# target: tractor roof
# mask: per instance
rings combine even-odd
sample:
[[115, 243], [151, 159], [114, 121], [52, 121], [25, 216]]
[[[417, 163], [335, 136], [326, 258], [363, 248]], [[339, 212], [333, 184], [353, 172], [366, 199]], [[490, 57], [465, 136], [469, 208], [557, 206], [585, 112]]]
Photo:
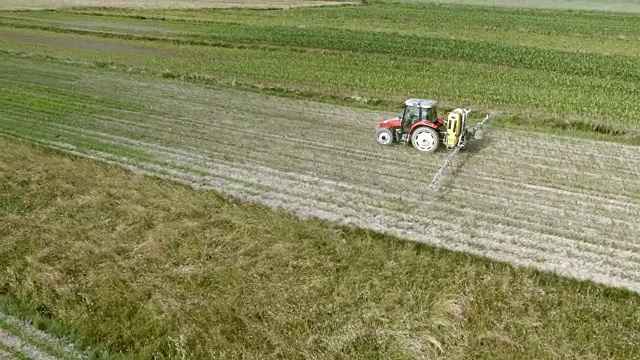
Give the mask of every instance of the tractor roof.
[[424, 108], [429, 108], [434, 107], [437, 103], [437, 101], [433, 100], [422, 99], [416, 98], [412, 98], [405, 101], [405, 104], [411, 106], [418, 106]]

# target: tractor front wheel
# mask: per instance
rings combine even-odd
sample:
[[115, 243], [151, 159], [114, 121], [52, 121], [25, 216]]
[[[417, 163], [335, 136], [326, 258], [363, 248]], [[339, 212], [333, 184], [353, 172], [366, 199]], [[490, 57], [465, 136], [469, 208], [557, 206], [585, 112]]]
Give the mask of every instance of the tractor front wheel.
[[423, 152], [432, 153], [438, 148], [439, 144], [439, 138], [438, 133], [433, 129], [425, 126], [415, 129], [411, 136], [411, 141], [413, 146], [418, 150]]
[[391, 144], [393, 140], [393, 136], [391, 130], [387, 128], [381, 128], [377, 130], [376, 135], [376, 140], [379, 144], [384, 145], [391, 145]]

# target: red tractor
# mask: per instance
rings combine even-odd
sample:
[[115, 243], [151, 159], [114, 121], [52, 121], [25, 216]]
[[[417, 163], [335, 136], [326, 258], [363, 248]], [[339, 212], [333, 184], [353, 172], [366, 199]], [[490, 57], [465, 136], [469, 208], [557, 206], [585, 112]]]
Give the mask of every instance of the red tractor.
[[446, 122], [444, 118], [437, 118], [436, 101], [422, 99], [412, 98], [405, 101], [404, 113], [401, 116], [383, 121], [378, 124], [376, 135], [377, 142], [383, 145], [390, 145], [397, 143], [411, 144], [418, 150], [426, 152], [434, 152], [438, 148], [441, 141], [446, 135]]
[[449, 149], [459, 150], [465, 147], [468, 139], [480, 139], [484, 123], [497, 113], [493, 112], [486, 116], [483, 120], [472, 127], [467, 128], [467, 117], [471, 110], [463, 108], [453, 109], [446, 119], [437, 117], [436, 109], [437, 101], [413, 98], [405, 101], [405, 108], [402, 116], [386, 120], [378, 124], [376, 134], [376, 141], [383, 145], [390, 145], [397, 143], [411, 144], [418, 150], [430, 153], [437, 150], [441, 142]]

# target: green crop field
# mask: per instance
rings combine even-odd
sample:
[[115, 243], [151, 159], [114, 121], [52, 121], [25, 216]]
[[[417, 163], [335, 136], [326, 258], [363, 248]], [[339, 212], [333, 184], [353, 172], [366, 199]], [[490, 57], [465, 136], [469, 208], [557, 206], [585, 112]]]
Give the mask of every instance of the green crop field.
[[417, 3], [421, 4], [430, 3], [468, 5], [477, 5], [497, 7], [520, 8], [547, 9], [574, 10], [606, 11], [611, 12], [617, 12], [640, 13], [640, 1], [636, 0], [374, 0], [380, 3], [406, 3], [413, 4]]
[[[0, 50], [13, 53], [44, 54], [49, 57], [111, 66], [130, 71], [141, 70], [168, 77], [177, 77], [215, 84], [253, 89], [267, 89], [284, 93], [334, 101], [373, 104], [392, 110], [407, 96], [424, 96], [440, 99], [445, 107], [470, 106], [481, 111], [496, 109], [507, 115], [497, 126], [512, 125], [527, 129], [571, 129], [613, 135], [626, 141], [640, 142], [637, 118], [640, 114], [638, 101], [640, 78], [640, 23], [635, 15], [610, 15], [594, 13], [533, 12], [529, 10], [492, 10], [431, 5], [377, 5], [291, 10], [280, 12], [238, 11], [98, 10], [84, 10], [76, 12], [4, 13], [0, 18]], [[418, 26], [402, 26], [413, 19], [427, 19]]]
[[[594, 12], [579, 4], [570, 11], [467, 6], [402, 1], [287, 8], [296, 5], [327, 5], [316, 1], [268, 1], [261, 5], [288, 9], [220, 9], [228, 6], [255, 7], [249, 0], [216, 2], [217, 9], [188, 10], [204, 3], [163, 1], [149, 7], [124, 1], [99, 4], [87, 0], [79, 7], [42, 11], [12, 11], [27, 8], [25, 1], [10, 0], [0, 13], [0, 184], [0, 358], [70, 359], [81, 357], [136, 359], [162, 358], [289, 359], [323, 358], [456, 359], [628, 359], [640, 352], [640, 223], [640, 21], [633, 11]], [[493, 110], [502, 114], [489, 122], [485, 136], [460, 154], [435, 194], [425, 189], [449, 153], [423, 154], [408, 146], [383, 147], [374, 142], [375, 124], [398, 114], [404, 100], [413, 96], [439, 100], [439, 116], [456, 107], [470, 107], [473, 122]], [[50, 6], [37, 0], [31, 7]]]

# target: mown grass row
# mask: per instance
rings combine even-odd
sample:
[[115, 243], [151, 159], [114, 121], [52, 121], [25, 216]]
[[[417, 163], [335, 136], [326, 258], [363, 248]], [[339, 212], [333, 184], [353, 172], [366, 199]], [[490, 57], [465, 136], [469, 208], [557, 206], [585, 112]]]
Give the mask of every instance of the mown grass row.
[[[24, 342], [28, 346], [32, 346], [37, 350], [61, 360], [74, 360], [76, 357], [72, 355], [59, 345], [60, 344], [38, 336], [25, 330], [25, 327], [31, 325], [19, 325], [13, 322], [8, 321], [8, 317], [2, 316], [0, 319], [0, 329], [16, 339]], [[4, 347], [2, 343], [0, 343], [0, 349], [7, 350], [19, 359], [28, 359], [25, 353], [20, 351], [25, 349], [19, 349]], [[12, 318], [13, 321], [18, 319]]]

